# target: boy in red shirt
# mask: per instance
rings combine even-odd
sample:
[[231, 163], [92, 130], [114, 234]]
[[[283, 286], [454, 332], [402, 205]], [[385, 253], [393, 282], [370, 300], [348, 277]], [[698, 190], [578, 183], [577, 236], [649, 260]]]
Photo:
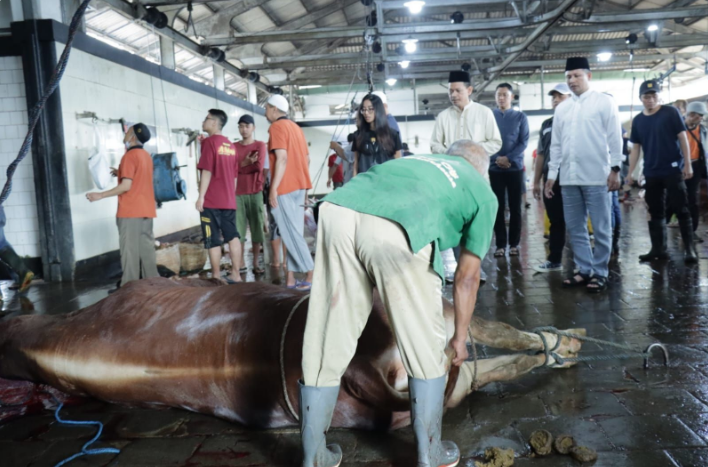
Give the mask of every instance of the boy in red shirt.
[[210, 136], [201, 142], [201, 157], [197, 167], [201, 172], [199, 196], [195, 206], [200, 213], [201, 223], [205, 247], [208, 251], [212, 269], [212, 277], [220, 278], [220, 264], [222, 253], [221, 247], [224, 242], [228, 243], [232, 266], [232, 273], [225, 279], [229, 284], [240, 282], [239, 268], [241, 252], [240, 236], [236, 227], [236, 192], [239, 163], [235, 146], [221, 132], [228, 119], [224, 111], [217, 109], [210, 109], [202, 125], [202, 129]]
[[338, 155], [336, 153], [329, 156], [328, 166], [329, 168], [327, 185], [328, 189], [334, 182], [334, 190], [343, 186], [344, 182], [344, 178], [342, 166], [341, 162], [337, 164]]

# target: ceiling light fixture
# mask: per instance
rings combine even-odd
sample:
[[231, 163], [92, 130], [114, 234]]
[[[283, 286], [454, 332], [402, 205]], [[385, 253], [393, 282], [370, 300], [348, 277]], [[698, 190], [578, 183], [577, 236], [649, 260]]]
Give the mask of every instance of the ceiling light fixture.
[[606, 62], [610, 60], [613, 54], [610, 52], [600, 52], [602, 53], [598, 53], [597, 56], [598, 61], [602, 62]]
[[409, 67], [410, 61], [402, 61], [398, 63], [400, 64], [398, 65], [402, 66], [400, 67], [405, 69]]
[[311, 89], [321, 88], [323, 86], [321, 85], [306, 85], [302, 86], [298, 86], [299, 91], [300, 90]]
[[464, 20], [464, 16], [460, 11], [456, 11], [451, 15], [450, 19], [452, 24], [459, 24], [463, 22]]
[[647, 27], [647, 31], [652, 32], [658, 31], [659, 30], [659, 26], [656, 24], [652, 24]]
[[411, 14], [417, 14], [421, 12], [424, 5], [425, 5], [425, 1], [415, 0], [404, 3], [404, 6], [408, 8]]
[[414, 39], [410, 38], [402, 41], [405, 45], [405, 51], [408, 53], [414, 53], [417, 49], [417, 45], [418, 39]]
[[626, 44], [634, 44], [637, 42], [638, 38], [637, 34], [633, 33], [630, 33], [626, 38], [625, 40]]
[[626, 73], [643, 72], [647, 72], [651, 70], [648, 68], [635, 68], [633, 69], [626, 69], [622, 71]]
[[386, 80], [386, 84], [388, 84], [390, 86], [394, 86], [396, 84], [397, 80], [396, 78], [390, 78]]

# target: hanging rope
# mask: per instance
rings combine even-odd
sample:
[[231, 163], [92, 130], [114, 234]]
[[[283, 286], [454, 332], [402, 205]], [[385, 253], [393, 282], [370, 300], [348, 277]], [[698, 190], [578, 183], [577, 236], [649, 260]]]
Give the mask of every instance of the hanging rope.
[[7, 170], [7, 180], [0, 194], [0, 206], [6, 201], [12, 190], [12, 179], [16, 169], [29, 152], [33, 138], [33, 132], [39, 120], [40, 115], [48, 99], [56, 90], [63, 75], [67, 65], [73, 41], [77, 32], [82, 18], [91, 0], [84, 0], [79, 7], [73, 17], [69, 27], [67, 42], [60, 58], [42, 96], [34, 106], [29, 113], [29, 120], [28, 131], [17, 157], [9, 166]]

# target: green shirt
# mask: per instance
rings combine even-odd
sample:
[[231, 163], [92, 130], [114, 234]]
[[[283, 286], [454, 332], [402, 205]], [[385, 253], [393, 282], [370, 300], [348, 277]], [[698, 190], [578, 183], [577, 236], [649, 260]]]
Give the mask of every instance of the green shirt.
[[436, 272], [444, 278], [442, 261], [440, 251], [460, 245], [480, 258], [484, 258], [490, 246], [498, 207], [497, 200], [487, 180], [468, 162], [461, 157], [441, 155], [415, 155], [390, 161], [373, 167], [368, 171], [355, 177], [341, 188], [326, 196], [323, 200], [355, 211], [388, 219], [401, 225], [408, 235], [411, 250], [416, 253], [429, 244], [433, 243], [433, 257], [431, 261]]

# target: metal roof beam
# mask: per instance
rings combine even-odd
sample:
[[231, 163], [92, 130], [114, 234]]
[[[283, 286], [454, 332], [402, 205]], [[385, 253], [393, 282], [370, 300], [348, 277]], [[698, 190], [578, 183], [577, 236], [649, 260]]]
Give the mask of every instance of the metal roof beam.
[[[155, 33], [172, 40], [184, 48], [198, 55], [203, 56], [203, 47], [170, 27], [166, 27], [162, 29], [154, 29]], [[118, 12], [132, 19], [140, 19], [145, 13], [145, 7], [129, 3], [125, 0], [103, 0], [103, 2], [109, 5]], [[247, 73], [227, 61], [216, 64], [227, 71], [238, 76]], [[268, 92], [268, 86], [260, 81], [254, 84], [262, 90]]]
[[[409, 23], [397, 25], [387, 25], [382, 35], [390, 42], [396, 42], [413, 35], [422, 40], [437, 40], [454, 39], [457, 33], [466, 34], [465, 38], [485, 37], [489, 31], [529, 27], [527, 26], [542, 24], [557, 15], [556, 11], [532, 17], [525, 23], [517, 18], [468, 20], [461, 24], [451, 24], [446, 21], [430, 23]], [[318, 28], [314, 29], [270, 31], [253, 33], [240, 33], [228, 38], [207, 38], [203, 43], [214, 46], [269, 42], [279, 42], [361, 37], [368, 29], [360, 27], [348, 28]], [[693, 7], [669, 10], [663, 9], [629, 11], [625, 13], [609, 12], [597, 13], [584, 20], [578, 15], [563, 14], [566, 19], [576, 22], [595, 24], [601, 24], [603, 28], [612, 23], [644, 22], [670, 19], [708, 16], [708, 7]], [[434, 34], [433, 39], [420, 36]], [[375, 29], [370, 28], [371, 34]]]

